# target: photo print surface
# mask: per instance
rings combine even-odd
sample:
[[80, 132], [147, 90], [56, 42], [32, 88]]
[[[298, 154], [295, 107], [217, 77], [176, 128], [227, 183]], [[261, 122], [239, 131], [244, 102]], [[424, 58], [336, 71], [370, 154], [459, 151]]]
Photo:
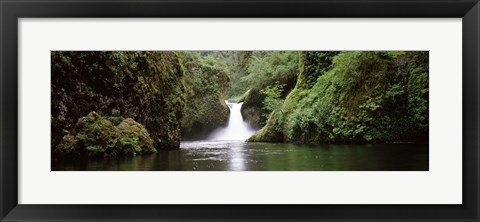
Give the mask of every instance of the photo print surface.
[[56, 171], [429, 171], [429, 51], [51, 51], [51, 170]]

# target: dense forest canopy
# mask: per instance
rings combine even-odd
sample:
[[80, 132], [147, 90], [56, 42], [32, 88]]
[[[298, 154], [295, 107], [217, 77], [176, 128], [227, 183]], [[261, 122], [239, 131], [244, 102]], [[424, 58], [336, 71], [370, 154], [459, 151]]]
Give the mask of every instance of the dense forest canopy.
[[307, 144], [338, 143], [428, 142], [428, 138], [429, 60], [428, 52], [375, 51], [218, 51], [138, 52], [134, 51], [114, 52], [65, 52], [53, 51], [52, 56], [52, 79], [51, 92], [52, 152], [53, 156], [112, 156], [131, 155], [154, 152], [160, 149], [174, 149], [179, 147], [180, 140], [194, 140], [206, 138], [210, 132], [227, 124], [229, 110], [224, 101], [243, 102], [242, 111], [244, 120], [258, 131], [248, 141], [299, 143]]

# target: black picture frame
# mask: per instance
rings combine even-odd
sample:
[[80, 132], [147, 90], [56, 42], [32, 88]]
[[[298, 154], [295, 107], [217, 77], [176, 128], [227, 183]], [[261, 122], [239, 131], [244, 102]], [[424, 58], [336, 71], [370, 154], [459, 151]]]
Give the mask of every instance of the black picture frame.
[[[148, 221], [152, 220], [167, 221], [264, 221], [368, 221], [372, 220], [389, 221], [479, 221], [479, 138], [479, 101], [480, 5], [477, 0], [285, 0], [123, 0], [115, 1], [103, 0], [99, 1], [91, 0], [0, 0], [1, 29], [0, 46], [1, 55], [0, 64], [1, 69], [0, 82], [0, 179], [0, 215], [1, 221], [119, 221]], [[94, 18], [171, 17], [258, 17], [262, 18], [291, 17], [309, 17], [410, 18], [435, 18], [452, 17], [463, 18], [462, 30], [463, 40], [463, 72], [462, 76], [463, 90], [463, 205], [457, 205], [28, 205], [18, 204], [18, 85], [18, 18], [69, 18], [81, 17]]]

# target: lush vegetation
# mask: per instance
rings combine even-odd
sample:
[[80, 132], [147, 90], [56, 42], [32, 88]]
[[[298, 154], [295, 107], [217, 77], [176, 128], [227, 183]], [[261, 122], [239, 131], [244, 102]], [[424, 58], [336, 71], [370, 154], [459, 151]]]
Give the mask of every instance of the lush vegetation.
[[139, 52], [135, 51], [115, 52], [61, 52], [55, 51], [51, 54], [52, 66], [51, 105], [52, 153], [54, 158], [65, 156], [120, 156], [150, 153], [160, 149], [177, 149], [181, 139], [203, 139], [213, 130], [225, 124], [228, 118], [228, 109], [223, 100], [243, 102], [242, 113], [245, 120], [259, 130], [249, 141], [305, 143], [373, 143], [396, 142], [428, 142], [428, 52], [412, 52], [350, 51], [346, 52], [252, 51], [174, 52]]
[[[73, 135], [77, 134], [75, 127], [79, 119], [94, 111], [103, 116], [131, 118], [144, 126], [153, 140], [156, 149], [168, 149], [178, 147], [180, 139], [180, 122], [185, 104], [183, 73], [183, 68], [176, 53], [170, 52], [80, 52], [71, 51], [71, 52], [51, 52], [52, 70], [51, 95], [52, 99], [51, 105], [52, 147], [57, 147], [62, 141], [65, 135]], [[54, 158], [58, 154], [52, 148]]]
[[301, 60], [300, 71], [296, 86], [288, 95], [281, 106], [272, 111], [266, 125], [252, 137], [249, 141], [265, 141], [307, 143], [359, 143], [382, 142], [428, 142], [428, 52], [305, 52], [300, 55]]
[[[295, 86], [299, 70], [299, 52], [289, 51], [274, 51], [272, 52], [258, 51], [252, 52], [224, 52], [218, 57], [226, 62], [228, 67], [230, 67], [229, 74], [232, 83], [227, 95], [232, 99], [244, 103], [242, 107], [242, 113], [245, 121], [255, 128], [260, 128], [264, 126], [271, 111], [271, 105], [280, 99], [284, 99]], [[277, 93], [276, 95], [271, 93]]]
[[[145, 150], [153, 151], [148, 138], [152, 138], [154, 150], [178, 148], [182, 135], [191, 134], [195, 131], [212, 130], [225, 122], [228, 117], [228, 109], [223, 101], [229, 84], [224, 65], [220, 67], [218, 61], [210, 55], [193, 52], [137, 52], [133, 51], [117, 52], [60, 52], [56, 51], [51, 53], [52, 70], [51, 96], [52, 152], [53, 159], [65, 156], [85, 155], [90, 156], [114, 156], [131, 155], [131, 152], [117, 152], [119, 148], [135, 150], [135, 154], [143, 154]], [[99, 116], [97, 120], [84, 122], [92, 118], [92, 112]], [[135, 129], [141, 136], [127, 132]], [[114, 119], [125, 119], [124, 122], [112, 121]]]
[[185, 84], [186, 88], [185, 95], [187, 102], [184, 109], [181, 131], [183, 139], [201, 139], [206, 137], [213, 130], [221, 126], [225, 125], [228, 118], [228, 109], [224, 101], [226, 100], [226, 92], [230, 84], [226, 65], [216, 58], [210, 53], [206, 53], [202, 54], [198, 52], [179, 52], [185, 72]]

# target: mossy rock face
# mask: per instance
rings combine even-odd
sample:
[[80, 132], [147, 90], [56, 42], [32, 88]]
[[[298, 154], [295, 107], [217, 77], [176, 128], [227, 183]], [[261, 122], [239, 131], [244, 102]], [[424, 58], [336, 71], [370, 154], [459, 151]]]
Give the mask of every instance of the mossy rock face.
[[[99, 51], [52, 51], [51, 56], [52, 79], [51, 84], [51, 111], [52, 149], [65, 149], [64, 136], [76, 131], [76, 124], [79, 118], [87, 116], [91, 111], [95, 111], [115, 126], [121, 123], [124, 118], [132, 118], [147, 129], [157, 149], [179, 149], [181, 120], [185, 103], [183, 69], [177, 54], [173, 52], [152, 52], [130, 51], [117, 52]], [[96, 127], [110, 127], [103, 121], [96, 123]], [[133, 137], [131, 142], [124, 138], [124, 144], [135, 143]], [[102, 146], [107, 145], [111, 146], [112, 141], [106, 140]], [[97, 133], [99, 137], [104, 136], [101, 132], [91, 131]], [[140, 136], [137, 142], [145, 143]], [[91, 147], [91, 151], [98, 150], [98, 147]]]
[[225, 94], [230, 82], [229, 78], [225, 69], [218, 65], [215, 59], [210, 56], [201, 56], [200, 53], [181, 53], [185, 74], [184, 72], [186, 103], [183, 112], [181, 130], [183, 139], [190, 140], [204, 139], [215, 129], [226, 124], [228, 120], [229, 109], [225, 103]]
[[[66, 157], [78, 157], [82, 156], [95, 157], [108, 157], [131, 156], [135, 155], [155, 152], [154, 143], [147, 130], [142, 125], [130, 118], [125, 119], [116, 125], [111, 121], [112, 117], [104, 117], [95, 112], [91, 112], [87, 116], [80, 118], [75, 126], [74, 132], [64, 136], [61, 143], [54, 151], [57, 156]], [[118, 120], [117, 117], [112, 119]]]
[[248, 123], [252, 127], [256, 129], [262, 128], [265, 124], [267, 119], [266, 117], [266, 110], [262, 109], [265, 96], [261, 92], [257, 90], [248, 90], [240, 99], [239, 101], [244, 103], [242, 104], [241, 111], [244, 121]]
[[258, 131], [248, 139], [247, 138], [247, 142], [284, 142], [283, 139], [283, 134], [279, 133], [279, 131], [273, 130], [270, 126], [266, 126], [264, 127]]

